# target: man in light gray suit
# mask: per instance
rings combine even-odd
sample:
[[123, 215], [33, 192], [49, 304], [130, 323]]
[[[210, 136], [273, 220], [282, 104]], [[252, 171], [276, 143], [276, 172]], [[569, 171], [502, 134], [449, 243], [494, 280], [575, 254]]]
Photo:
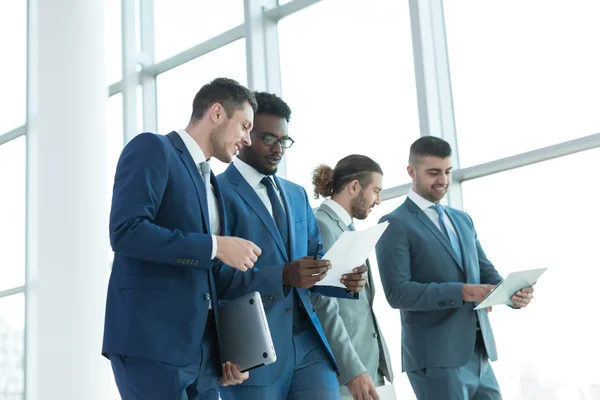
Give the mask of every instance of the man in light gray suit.
[[[451, 169], [451, 149], [448, 143], [438, 137], [426, 136], [419, 139], [411, 146], [408, 170], [413, 182], [406, 201], [391, 213], [383, 217], [380, 222], [389, 221], [389, 225], [375, 248], [382, 282], [389, 305], [400, 310], [402, 325], [402, 365], [419, 400], [501, 399], [499, 387], [489, 362], [497, 359], [496, 348], [487, 310], [474, 310], [476, 303], [480, 302], [502, 278], [487, 258], [480, 244], [471, 219], [465, 212], [440, 205], [450, 183]], [[513, 309], [527, 306], [533, 296], [533, 288], [527, 287], [516, 292], [511, 299]]]
[[[372, 276], [367, 270], [367, 284], [358, 301], [349, 301], [312, 294], [311, 299], [324, 331], [339, 366], [340, 373], [338, 377], [342, 399], [367, 400], [373, 399], [379, 400], [375, 387], [385, 384], [385, 377], [392, 383], [393, 377], [392, 368], [386, 344], [380, 330], [372, 308], [375, 291]], [[351, 155], [340, 160], [334, 170], [323, 164], [314, 171], [313, 178], [315, 197], [332, 197], [323, 202], [315, 214], [326, 252], [345, 231], [354, 230], [353, 218], [365, 219], [375, 205], [379, 205], [383, 174], [379, 165], [368, 157], [360, 155]], [[368, 259], [365, 264], [370, 269]]]

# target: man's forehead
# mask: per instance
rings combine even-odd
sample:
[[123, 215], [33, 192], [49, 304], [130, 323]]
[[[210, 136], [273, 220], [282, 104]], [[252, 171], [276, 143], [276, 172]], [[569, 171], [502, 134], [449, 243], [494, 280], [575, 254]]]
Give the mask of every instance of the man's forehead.
[[266, 132], [274, 134], [280, 136], [286, 136], [288, 131], [288, 126], [287, 121], [283, 118], [278, 117], [273, 115], [263, 114], [256, 114], [254, 120], [254, 125], [256, 129], [262, 132]]
[[425, 169], [435, 169], [446, 170], [452, 167], [452, 162], [451, 157], [443, 158], [438, 157], [434, 156], [424, 156], [421, 163]]

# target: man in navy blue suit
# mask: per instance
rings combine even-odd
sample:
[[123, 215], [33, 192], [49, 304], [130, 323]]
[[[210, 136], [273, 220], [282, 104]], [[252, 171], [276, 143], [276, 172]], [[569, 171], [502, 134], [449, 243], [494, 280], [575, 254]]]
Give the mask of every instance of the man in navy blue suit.
[[[402, 326], [402, 364], [418, 400], [493, 400], [501, 399], [500, 390], [489, 362], [497, 359], [496, 348], [487, 310], [473, 310], [502, 278], [484, 253], [470, 216], [463, 211], [440, 205], [451, 181], [451, 147], [445, 140], [431, 136], [425, 136], [414, 142], [410, 149], [408, 172], [413, 182], [405, 203], [379, 221], [389, 221], [389, 225], [375, 248], [382, 283], [389, 305], [400, 310]], [[533, 288], [527, 287], [518, 291], [511, 298], [513, 308], [527, 307], [533, 296]]]
[[227, 220], [219, 187], [207, 161], [213, 156], [228, 163], [242, 147], [250, 145], [249, 133], [252, 128], [256, 101], [253, 93], [233, 80], [218, 78], [202, 87], [194, 99], [191, 119], [186, 129], [172, 132], [165, 136], [148, 133], [139, 134], [123, 150], [116, 171], [110, 220], [110, 241], [115, 254], [108, 290], [102, 353], [110, 359], [118, 388], [123, 399], [198, 399], [218, 400], [219, 376], [223, 385], [240, 383], [249, 376], [241, 373], [231, 362], [220, 365], [217, 328], [215, 324], [216, 302], [213, 268], [223, 263], [241, 273], [254, 265], [262, 251], [254, 243], [240, 238], [221, 236], [226, 229]]
[[357, 294], [365, 285], [364, 266], [349, 272], [341, 282], [349, 289], [318, 286], [313, 286], [324, 278], [331, 266], [330, 261], [314, 259], [315, 252], [322, 256], [321, 240], [317, 224], [304, 189], [298, 185], [274, 175], [284, 152], [295, 142], [288, 136], [288, 123], [291, 111], [285, 102], [275, 95], [267, 93], [255, 93], [259, 108], [255, 117], [255, 127], [251, 133], [252, 145], [241, 150], [227, 170], [218, 177], [230, 223], [228, 227], [230, 234], [252, 240], [264, 251], [252, 271], [243, 274], [225, 266], [220, 267], [217, 279], [217, 287], [220, 299], [229, 300], [253, 291], [261, 293], [277, 356], [277, 362], [252, 371], [250, 378], [241, 385], [225, 388], [221, 394], [223, 399], [259, 400], [298, 399], [325, 400], [339, 399], [339, 389], [336, 374], [338, 370], [333, 355], [309, 298], [309, 288], [324, 294], [347, 298], [357, 298]]

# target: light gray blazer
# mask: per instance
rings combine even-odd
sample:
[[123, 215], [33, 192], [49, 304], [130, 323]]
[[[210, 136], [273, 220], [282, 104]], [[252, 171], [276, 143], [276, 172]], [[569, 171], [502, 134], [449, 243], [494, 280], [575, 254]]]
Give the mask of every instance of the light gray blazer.
[[[315, 293], [311, 293], [311, 300], [333, 352], [339, 367], [340, 373], [338, 379], [341, 386], [345, 385], [351, 379], [365, 372], [373, 379], [374, 385], [378, 384], [377, 377], [383, 375], [392, 383], [393, 377], [392, 368], [387, 347], [372, 309], [375, 288], [373, 282], [371, 274], [369, 271], [367, 285], [361, 293], [358, 301], [322, 296]], [[315, 214], [322, 238], [325, 252], [332, 247], [335, 242], [348, 228], [334, 211], [326, 205], [322, 204]], [[347, 393], [346, 386], [340, 389], [342, 393]], [[367, 259], [367, 266], [370, 267]]]

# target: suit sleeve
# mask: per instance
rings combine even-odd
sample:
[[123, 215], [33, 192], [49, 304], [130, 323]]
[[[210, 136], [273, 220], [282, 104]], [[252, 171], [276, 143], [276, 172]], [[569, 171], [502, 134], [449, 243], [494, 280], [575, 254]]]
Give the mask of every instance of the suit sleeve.
[[[169, 173], [166, 150], [160, 139], [153, 134], [147, 133], [136, 136], [124, 149], [119, 160], [116, 172], [109, 226], [111, 246], [114, 252], [130, 257], [159, 264], [169, 264], [179, 266], [191, 266], [207, 269], [211, 268], [212, 239], [210, 234], [187, 232], [176, 229], [168, 229], [158, 225], [154, 222], [167, 185]], [[184, 264], [177, 262], [182, 258], [198, 261], [197, 265]]]
[[262, 297], [269, 297], [276, 301], [282, 300], [289, 294], [289, 290], [283, 284], [283, 272], [284, 264], [266, 267], [248, 269], [245, 273], [219, 262], [217, 265], [215, 281], [219, 300], [231, 300], [251, 292], [256, 291], [260, 293]]
[[410, 242], [400, 220], [395, 217], [384, 216], [379, 222], [389, 221], [389, 225], [376, 246], [377, 261], [383, 288], [388, 302], [392, 308], [413, 311], [434, 311], [462, 307], [464, 304], [462, 300], [462, 282], [422, 283], [411, 280], [411, 266]]
[[[339, 370], [338, 380], [341, 385], [345, 385], [348, 381], [361, 374], [368, 371], [361, 361], [355, 350], [347, 331], [343, 320], [339, 314], [339, 305], [337, 299], [321, 295], [313, 292], [311, 295], [311, 301], [323, 328], [325, 334], [338, 364]], [[324, 249], [328, 250], [332, 246], [335, 241], [334, 236], [332, 232], [325, 223], [321, 223], [317, 220], [323, 239]]]

